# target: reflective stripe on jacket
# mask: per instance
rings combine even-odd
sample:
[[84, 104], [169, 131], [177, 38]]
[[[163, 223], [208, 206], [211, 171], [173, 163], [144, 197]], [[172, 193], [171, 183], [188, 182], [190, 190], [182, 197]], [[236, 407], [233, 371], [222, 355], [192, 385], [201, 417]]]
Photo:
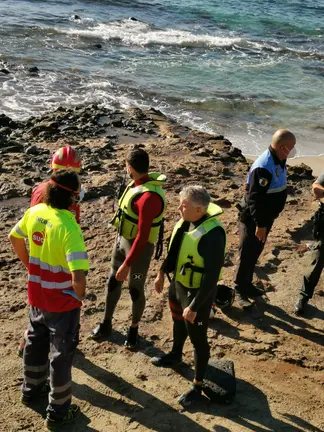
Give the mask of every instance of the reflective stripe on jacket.
[[72, 277], [71, 272], [77, 270], [89, 270], [88, 258], [81, 230], [74, 217], [69, 210], [55, 209], [45, 204], [39, 204], [28, 209], [22, 218], [12, 230], [10, 234], [15, 237], [28, 239], [29, 247], [28, 290], [28, 300], [31, 305], [48, 312], [63, 312], [81, 306], [81, 302], [69, 295], [64, 294], [61, 290], [72, 289]]

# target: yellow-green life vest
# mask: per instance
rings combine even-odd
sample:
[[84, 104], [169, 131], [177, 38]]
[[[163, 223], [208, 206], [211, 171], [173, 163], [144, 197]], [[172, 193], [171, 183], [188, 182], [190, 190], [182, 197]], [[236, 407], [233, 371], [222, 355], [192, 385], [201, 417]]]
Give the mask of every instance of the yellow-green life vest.
[[113, 218], [112, 223], [116, 228], [121, 236], [128, 240], [135, 239], [138, 231], [138, 216], [132, 209], [133, 201], [140, 195], [146, 192], [153, 192], [158, 194], [161, 198], [163, 205], [162, 212], [155, 218], [153, 220], [148, 240], [148, 243], [154, 244], [158, 238], [161, 224], [162, 222], [165, 210], [165, 193], [162, 187], [166, 180], [166, 176], [164, 174], [156, 173], [149, 173], [150, 180], [143, 184], [134, 187], [134, 181], [130, 182], [118, 202], [118, 209]]
[[[188, 288], [200, 288], [204, 272], [204, 260], [198, 252], [198, 246], [200, 241], [203, 236], [216, 227], [219, 227], [223, 229], [226, 236], [225, 231], [221, 223], [216, 216], [220, 215], [223, 212], [221, 208], [215, 204], [210, 203], [208, 207], [207, 212], [208, 218], [193, 230], [188, 232], [184, 232], [178, 255], [174, 276], [176, 281], [180, 282], [184, 286]], [[171, 238], [169, 246], [169, 251], [176, 233], [185, 221], [182, 218], [175, 226]], [[222, 277], [220, 272], [219, 279]]]

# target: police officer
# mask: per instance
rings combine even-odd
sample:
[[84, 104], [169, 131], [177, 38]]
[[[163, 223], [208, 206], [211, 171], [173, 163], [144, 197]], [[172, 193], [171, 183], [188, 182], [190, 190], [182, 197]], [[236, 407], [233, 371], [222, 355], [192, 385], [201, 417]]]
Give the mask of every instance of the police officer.
[[268, 149], [254, 162], [248, 174], [246, 189], [246, 193], [240, 206], [239, 223], [239, 263], [236, 270], [234, 283], [236, 292], [236, 298], [240, 307], [247, 308], [253, 305], [249, 299], [262, 294], [261, 290], [258, 290], [252, 285], [253, 275], [256, 263], [263, 249], [267, 238], [275, 219], [279, 216], [285, 205], [287, 196], [286, 185], [287, 172], [286, 165], [286, 158], [295, 156], [295, 146], [296, 140], [294, 135], [287, 130], [280, 130], [273, 135], [272, 142]]
[[138, 326], [145, 308], [145, 295], [144, 288], [148, 270], [154, 249], [154, 244], [158, 240], [165, 210], [165, 196], [163, 188], [166, 178], [162, 173], [148, 173], [149, 167], [149, 155], [142, 149], [134, 149], [127, 155], [126, 164], [127, 171], [132, 180], [126, 188], [118, 203], [119, 208], [112, 221], [118, 232], [111, 259], [111, 269], [108, 282], [104, 320], [89, 334], [94, 341], [109, 336], [112, 330], [112, 320], [113, 314], [120, 297], [122, 282], [128, 278], [128, 285], [132, 303], [132, 322], [129, 328], [125, 346], [131, 349], [135, 348], [137, 343]]
[[[30, 307], [28, 332], [24, 352], [24, 381], [22, 387], [21, 402], [28, 406], [33, 403], [35, 399], [48, 394], [47, 381], [48, 369], [50, 369], [50, 383], [49, 402], [47, 409], [46, 426], [51, 430], [73, 421], [79, 413], [79, 406], [71, 404], [72, 392], [72, 379], [71, 374], [73, 357], [79, 340], [80, 315], [81, 301], [85, 297], [86, 280], [85, 272], [89, 270], [87, 255], [80, 227], [72, 214], [68, 209], [77, 202], [80, 189], [80, 179], [74, 170], [60, 170], [52, 174], [46, 189], [45, 202], [28, 209], [22, 218], [10, 232], [9, 238], [18, 257], [28, 270], [28, 300]], [[29, 240], [29, 253], [25, 244], [25, 239]], [[48, 366], [48, 357], [50, 351], [50, 368]]]
[[[304, 276], [299, 298], [295, 306], [295, 315], [304, 315], [305, 307], [309, 300], [313, 297], [314, 291], [319, 280], [324, 266], [324, 212], [323, 203], [319, 202], [319, 209], [316, 215], [314, 223], [316, 224], [314, 228], [315, 242], [313, 249], [312, 248], [311, 261], [308, 270]], [[324, 198], [324, 171], [313, 184], [312, 187], [312, 191], [316, 199], [320, 200]]]
[[155, 289], [159, 293], [163, 290], [165, 274], [174, 273], [169, 290], [169, 303], [173, 320], [173, 346], [171, 351], [160, 357], [154, 357], [151, 362], [156, 366], [171, 367], [181, 363], [183, 347], [188, 335], [194, 347], [195, 359], [195, 375], [193, 386], [179, 398], [179, 402], [186, 407], [191, 405], [201, 398], [204, 378], [210, 354], [210, 349], [207, 338], [208, 321], [211, 308], [216, 292], [217, 283], [224, 262], [225, 246], [226, 241], [224, 229], [216, 217], [223, 212], [217, 205], [210, 203], [210, 196], [204, 187], [198, 185], [185, 187], [180, 194], [180, 204], [179, 208], [182, 218], [175, 226], [172, 235], [167, 256], [155, 281]]

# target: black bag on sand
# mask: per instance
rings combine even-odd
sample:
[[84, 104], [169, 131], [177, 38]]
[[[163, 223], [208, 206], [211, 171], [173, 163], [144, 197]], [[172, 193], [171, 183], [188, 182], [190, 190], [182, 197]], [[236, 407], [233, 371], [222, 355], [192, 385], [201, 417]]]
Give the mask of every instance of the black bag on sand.
[[236, 392], [236, 381], [235, 376], [234, 365], [233, 361], [229, 360], [210, 360], [209, 362], [203, 387], [203, 391], [208, 398], [213, 402], [225, 404], [231, 403], [235, 396]]

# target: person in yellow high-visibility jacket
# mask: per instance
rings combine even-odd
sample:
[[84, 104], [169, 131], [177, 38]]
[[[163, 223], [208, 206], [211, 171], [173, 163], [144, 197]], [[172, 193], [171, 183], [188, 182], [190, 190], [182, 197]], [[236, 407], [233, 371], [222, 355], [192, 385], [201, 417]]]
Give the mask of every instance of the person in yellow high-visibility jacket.
[[[28, 301], [30, 305], [29, 323], [23, 359], [24, 365], [24, 381], [22, 387], [21, 402], [29, 407], [37, 397], [48, 394], [49, 402], [47, 409], [46, 426], [51, 430], [75, 420], [79, 412], [79, 406], [71, 404], [72, 392], [72, 362], [79, 338], [80, 310], [86, 287], [86, 273], [89, 269], [87, 254], [81, 230], [74, 216], [68, 209], [77, 201], [80, 190], [80, 181], [77, 173], [72, 170], [60, 170], [53, 173], [48, 183], [44, 202], [28, 209], [22, 218], [10, 232], [9, 237], [16, 254], [28, 270]], [[48, 370], [50, 368], [50, 390], [47, 384]], [[24, 241], [28, 239], [29, 253]], [[48, 367], [48, 358], [50, 352], [50, 367]]]
[[155, 366], [170, 367], [181, 363], [183, 347], [188, 335], [194, 347], [195, 357], [195, 377], [193, 385], [187, 392], [180, 396], [179, 401], [183, 406], [189, 406], [201, 398], [202, 386], [208, 363], [210, 352], [207, 336], [208, 323], [210, 312], [217, 290], [217, 282], [220, 276], [224, 261], [226, 238], [224, 228], [217, 218], [222, 212], [221, 208], [214, 204], [210, 203], [210, 195], [201, 185], [185, 187], [180, 194], [180, 204], [179, 208], [182, 218], [176, 225], [173, 231], [167, 256], [155, 281], [155, 289], [159, 293], [163, 290], [165, 274], [174, 273], [169, 290], [169, 303], [173, 319], [173, 346], [171, 352], [159, 357], [153, 357], [152, 362]]

